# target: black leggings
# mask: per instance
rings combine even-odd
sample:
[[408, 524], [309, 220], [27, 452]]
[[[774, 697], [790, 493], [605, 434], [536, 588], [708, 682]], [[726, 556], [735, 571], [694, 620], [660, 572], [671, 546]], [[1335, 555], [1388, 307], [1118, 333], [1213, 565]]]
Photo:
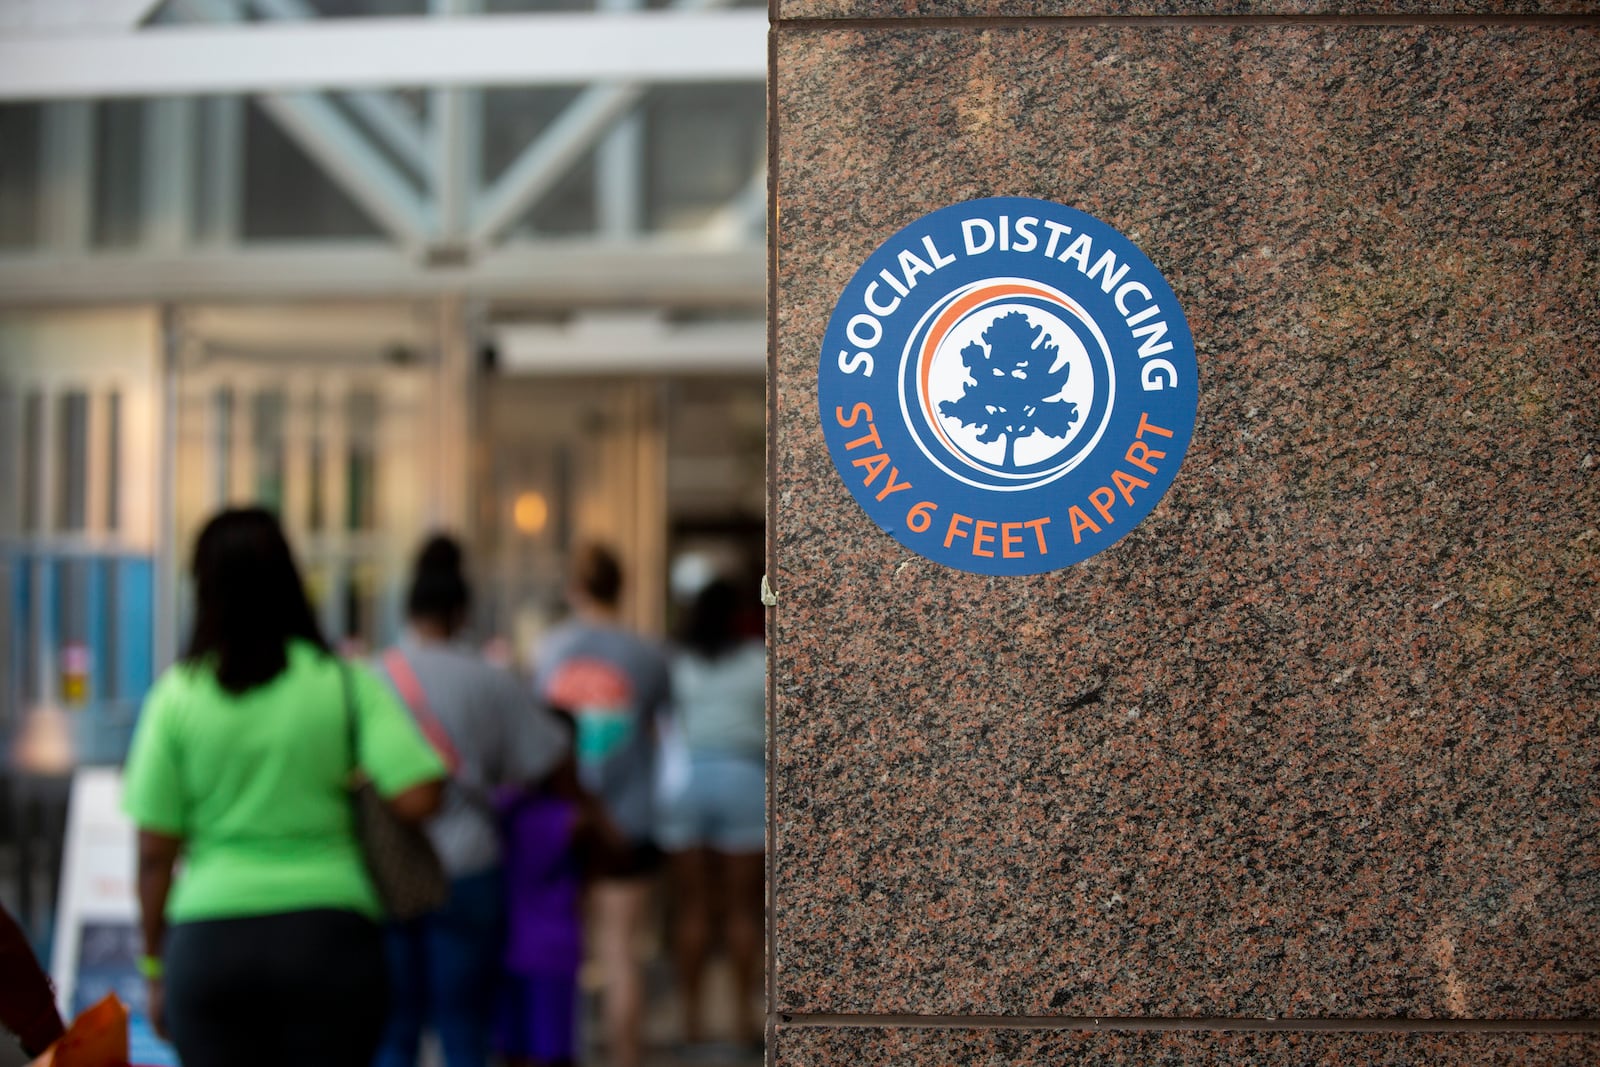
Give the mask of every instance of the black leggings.
[[370, 920], [349, 911], [313, 910], [254, 917], [184, 923], [171, 927], [165, 946], [166, 1023], [184, 1067], [369, 1067], [382, 1032], [388, 1005], [387, 971], [380, 928]]

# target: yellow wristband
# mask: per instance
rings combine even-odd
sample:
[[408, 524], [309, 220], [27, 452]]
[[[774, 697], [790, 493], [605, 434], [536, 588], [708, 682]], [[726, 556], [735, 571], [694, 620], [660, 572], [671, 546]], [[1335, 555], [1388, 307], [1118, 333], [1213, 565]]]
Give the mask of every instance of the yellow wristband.
[[146, 955], [140, 957], [137, 962], [137, 969], [142, 976], [149, 980], [161, 979], [164, 975], [164, 968], [161, 957]]

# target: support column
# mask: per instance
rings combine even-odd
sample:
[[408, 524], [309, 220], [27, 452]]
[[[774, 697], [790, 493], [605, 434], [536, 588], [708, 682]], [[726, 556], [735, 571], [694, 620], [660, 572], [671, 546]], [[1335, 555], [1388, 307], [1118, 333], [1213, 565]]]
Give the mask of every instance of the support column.
[[235, 96], [219, 96], [206, 99], [201, 103], [205, 151], [201, 160], [200, 193], [204, 210], [199, 227], [199, 238], [204, 244], [219, 247], [235, 245], [242, 237], [246, 141], [244, 136], [246, 99]]
[[[597, 149], [596, 181], [599, 231], [607, 238], [621, 241], [635, 238], [641, 233], [647, 180], [643, 164], [644, 126], [641, 115], [636, 111], [616, 121], [611, 131], [604, 136]], [[597, 11], [610, 12], [637, 10], [641, 5], [639, 0], [597, 0]]]
[[430, 402], [434, 447], [430, 452], [432, 465], [430, 473], [431, 496], [426, 517], [435, 526], [467, 533], [472, 525], [472, 489], [474, 473], [471, 462], [475, 421], [476, 344], [471, 306], [463, 296], [455, 295], [441, 298], [438, 307], [439, 358], [436, 373], [436, 385]]
[[142, 203], [143, 245], [153, 251], [170, 252], [182, 249], [190, 242], [194, 228], [194, 210], [196, 198], [196, 101], [188, 98], [147, 100], [143, 158]]
[[[1551, 3], [1525, 20], [1457, 4], [1442, 18], [1412, 3], [1240, 3], [1136, 4], [1051, 0], [776, 0], [772, 55], [771, 459], [769, 1064], [1298, 1067], [1313, 1064], [1600, 1064], [1600, 885], [1596, 882], [1600, 531], [1596, 273], [1600, 257], [1600, 19]], [[1065, 337], [1102, 321], [1071, 383], [1139, 428], [1058, 440], [1006, 413], [1058, 402], [1023, 392], [1046, 336]], [[1181, 311], [1195, 342], [1199, 417], [1185, 455], [1141, 417], [1176, 389], [1151, 321]], [[1004, 519], [1017, 500], [1062, 511], [1039, 535], [1035, 571], [1005, 561]], [[1032, 499], [1015, 452], [981, 448], [1026, 431], [1034, 448], [1081, 448]], [[1085, 294], [1042, 327], [1048, 266]], [[990, 327], [1015, 315], [1039, 330], [1032, 345]], [[894, 464], [909, 508], [880, 505]], [[1105, 270], [1164, 277], [1139, 294]], [[925, 245], [906, 232], [943, 208]]]
[[[437, 212], [435, 240], [442, 249], [463, 249], [471, 223], [471, 216], [481, 185], [480, 167], [483, 117], [482, 90], [468, 88], [435, 89], [430, 95], [432, 178]], [[481, 7], [480, 0], [430, 0], [430, 9], [436, 17], [444, 18], [477, 13]]]

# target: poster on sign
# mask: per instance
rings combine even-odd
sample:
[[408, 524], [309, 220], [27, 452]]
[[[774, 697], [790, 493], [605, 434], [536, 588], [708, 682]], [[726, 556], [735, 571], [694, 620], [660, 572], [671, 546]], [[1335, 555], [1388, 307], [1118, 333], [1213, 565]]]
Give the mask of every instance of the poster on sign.
[[146, 1009], [146, 987], [136, 964], [142, 952], [135, 882], [136, 829], [120, 809], [122, 777], [114, 768], [82, 768], [75, 773], [71, 790], [51, 969], [62, 1017], [73, 1020], [113, 993], [128, 1010], [129, 1061], [146, 1067], [179, 1067], [175, 1052], [156, 1036]]

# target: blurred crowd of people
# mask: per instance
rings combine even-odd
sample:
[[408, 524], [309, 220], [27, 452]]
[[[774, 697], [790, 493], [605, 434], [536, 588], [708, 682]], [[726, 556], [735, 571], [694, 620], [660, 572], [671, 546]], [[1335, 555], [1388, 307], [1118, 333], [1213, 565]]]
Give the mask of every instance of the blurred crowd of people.
[[[415, 1066], [424, 1033], [434, 1032], [447, 1067], [558, 1065], [579, 1062], [582, 965], [591, 960], [599, 979], [599, 1044], [614, 1067], [638, 1067], [647, 994], [640, 949], [663, 880], [685, 1043], [704, 1041], [708, 955], [720, 940], [734, 976], [735, 1042], [758, 1048], [763, 897], [765, 647], [739, 625], [745, 595], [724, 577], [708, 576], [683, 606], [677, 640], [664, 645], [631, 632], [621, 621], [624, 572], [612, 551], [591, 544], [574, 553], [567, 589], [570, 616], [541, 639], [528, 678], [485, 660], [466, 639], [472, 596], [461, 546], [441, 535], [421, 546], [409, 584], [406, 630], [393, 647], [364, 663], [338, 657], [319, 631], [282, 529], [265, 509], [223, 511], [200, 532], [192, 559], [197, 603], [188, 647], [149, 693], [126, 765], [124, 807], [138, 828], [138, 882], [151, 1013], [188, 1067], [270, 1065]], [[353, 772], [371, 781], [396, 817], [424, 828], [450, 882], [444, 906], [405, 921], [388, 918], [368, 876], [348, 794]]]

